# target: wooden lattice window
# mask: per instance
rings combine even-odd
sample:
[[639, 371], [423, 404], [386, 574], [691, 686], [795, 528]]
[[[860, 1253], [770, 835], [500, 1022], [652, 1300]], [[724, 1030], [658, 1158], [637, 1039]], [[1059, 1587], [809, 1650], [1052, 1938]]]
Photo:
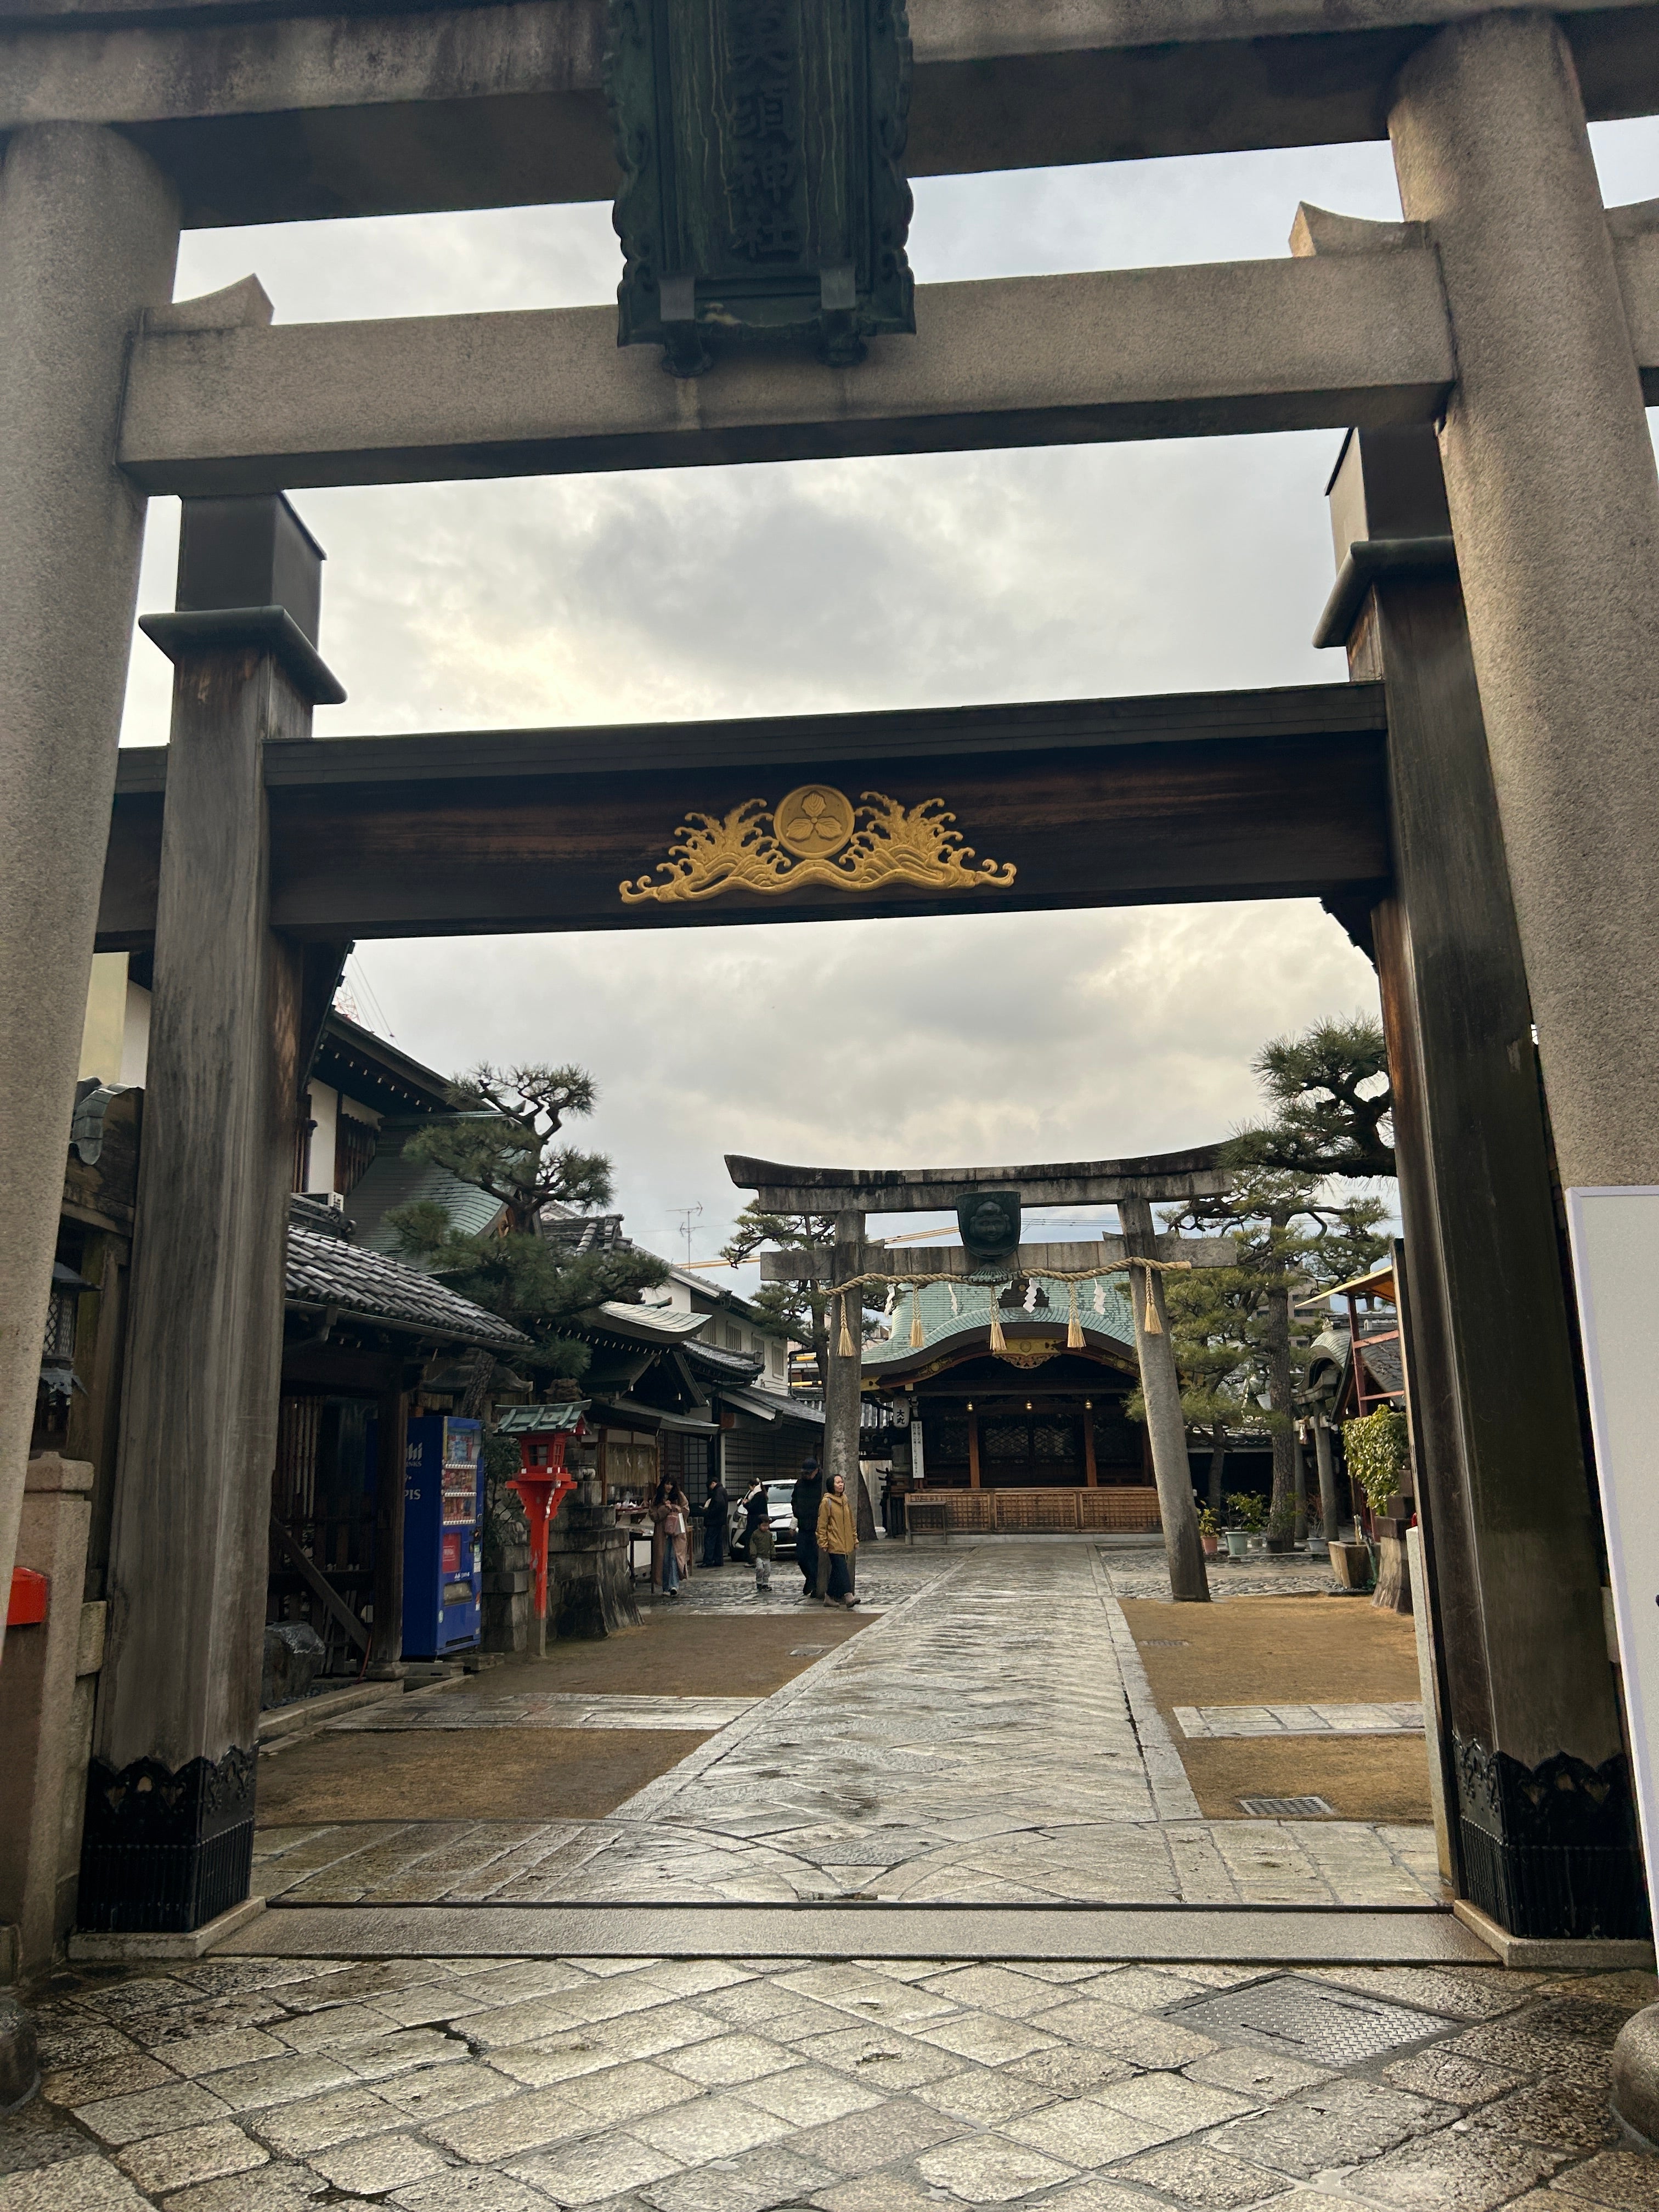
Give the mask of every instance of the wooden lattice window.
[[309, 1521], [314, 1514], [318, 1449], [324, 1405], [321, 1396], [284, 1395], [280, 1399], [271, 1510], [276, 1517], [291, 1529]]
[[349, 1194], [364, 1174], [375, 1156], [379, 1133], [374, 1125], [347, 1114], [342, 1107], [337, 1119], [334, 1174], [334, 1191], [343, 1195]]

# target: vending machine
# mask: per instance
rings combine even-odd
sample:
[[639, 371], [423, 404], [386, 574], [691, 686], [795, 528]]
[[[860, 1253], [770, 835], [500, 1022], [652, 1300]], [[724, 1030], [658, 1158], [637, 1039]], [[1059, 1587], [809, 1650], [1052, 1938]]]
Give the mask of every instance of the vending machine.
[[478, 1645], [480, 1640], [483, 1488], [481, 1421], [437, 1414], [409, 1420], [405, 1473], [403, 1653], [408, 1658], [439, 1658]]

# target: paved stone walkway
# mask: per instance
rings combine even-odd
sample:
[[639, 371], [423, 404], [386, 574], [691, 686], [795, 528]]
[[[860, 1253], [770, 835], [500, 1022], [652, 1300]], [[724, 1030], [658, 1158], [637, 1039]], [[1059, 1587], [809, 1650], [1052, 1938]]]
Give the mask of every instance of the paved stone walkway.
[[147, 1974], [64, 1972], [40, 2007], [45, 2097], [0, 2124], [0, 2212], [307, 2212], [368, 2199], [407, 2212], [926, 2212], [940, 2204], [1078, 2212], [1334, 2212], [1360, 2205], [1396, 2212], [1586, 2212], [1659, 2207], [1659, 2161], [1620, 2145], [1608, 2114], [1608, 2051], [1620, 2024], [1655, 1991], [1650, 1976], [1545, 1978], [1485, 1968], [1343, 1969], [1282, 1975], [1250, 1968], [626, 1960], [301, 1962], [239, 1958]]
[[1119, 1570], [1092, 1544], [1000, 1541], [942, 1556], [883, 1619], [744, 1714], [605, 1820], [584, 1822], [429, 1822], [261, 1831], [255, 1887], [293, 1903], [553, 1902], [768, 1902], [851, 1897], [953, 1904], [1032, 1902], [1423, 1905], [1440, 1896], [1431, 1830], [1335, 1821], [1204, 1821], [1150, 1692], [1111, 1583]]
[[1238, 1739], [1283, 1735], [1423, 1735], [1424, 1711], [1419, 1700], [1387, 1704], [1346, 1703], [1313, 1705], [1174, 1706], [1172, 1712], [1185, 1737], [1194, 1740]]
[[758, 1698], [689, 1695], [681, 1697], [624, 1693], [530, 1692], [501, 1695], [494, 1698], [389, 1699], [328, 1723], [326, 1732], [377, 1733], [482, 1729], [568, 1729], [712, 1731], [723, 1729], [753, 1708]]

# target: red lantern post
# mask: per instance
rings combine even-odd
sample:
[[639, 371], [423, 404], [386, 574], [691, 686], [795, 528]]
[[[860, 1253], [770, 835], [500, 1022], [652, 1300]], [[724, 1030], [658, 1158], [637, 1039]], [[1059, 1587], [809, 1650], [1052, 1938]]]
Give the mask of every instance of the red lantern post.
[[565, 1470], [568, 1438], [585, 1433], [580, 1406], [512, 1407], [497, 1423], [501, 1431], [518, 1436], [521, 1461], [520, 1473], [507, 1482], [523, 1503], [529, 1529], [536, 1620], [545, 1620], [547, 1601], [549, 1525], [566, 1495], [575, 1487], [575, 1478]]

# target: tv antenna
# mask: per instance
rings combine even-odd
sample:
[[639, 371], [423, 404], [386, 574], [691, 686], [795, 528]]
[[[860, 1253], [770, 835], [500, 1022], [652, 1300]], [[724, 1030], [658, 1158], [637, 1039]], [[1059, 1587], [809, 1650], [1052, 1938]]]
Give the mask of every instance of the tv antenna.
[[703, 1208], [699, 1202], [690, 1206], [667, 1209], [671, 1213], [678, 1215], [682, 1220], [681, 1233], [684, 1239], [686, 1249], [686, 1263], [689, 1267], [691, 1260], [694, 1222], [702, 1215]]

